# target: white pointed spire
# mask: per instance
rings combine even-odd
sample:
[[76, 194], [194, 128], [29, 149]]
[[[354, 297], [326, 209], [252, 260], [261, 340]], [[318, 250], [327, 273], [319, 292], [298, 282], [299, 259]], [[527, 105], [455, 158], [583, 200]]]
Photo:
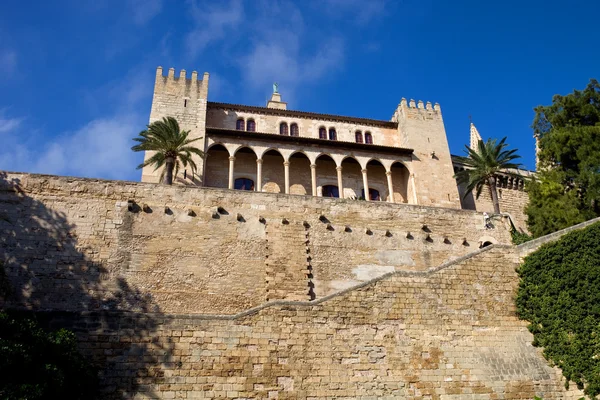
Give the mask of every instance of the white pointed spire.
[[483, 140], [474, 124], [471, 121], [470, 128], [470, 148], [474, 150], [476, 150], [477, 149], [479, 140]]

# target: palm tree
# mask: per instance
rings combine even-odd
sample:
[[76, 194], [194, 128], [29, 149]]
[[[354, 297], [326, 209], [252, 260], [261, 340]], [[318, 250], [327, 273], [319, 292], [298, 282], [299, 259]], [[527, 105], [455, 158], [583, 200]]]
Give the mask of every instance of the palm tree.
[[172, 185], [173, 179], [173, 170], [176, 176], [181, 165], [186, 168], [189, 164], [193, 175], [197, 168], [195, 163], [192, 158], [192, 153], [202, 158], [204, 157], [204, 152], [194, 146], [190, 146], [191, 143], [202, 138], [188, 139], [189, 131], [181, 130], [176, 119], [172, 117], [164, 117], [163, 119], [152, 123], [147, 126], [147, 129], [139, 133], [139, 137], [134, 138], [133, 140], [140, 143], [132, 147], [132, 151], [153, 151], [156, 153], [150, 157], [137, 167], [138, 170], [149, 165], [155, 165], [155, 170], [165, 165], [161, 173], [160, 179], [165, 184]]
[[463, 163], [467, 168], [456, 173], [455, 176], [459, 184], [466, 184], [466, 190], [464, 198], [476, 188], [476, 198], [480, 198], [479, 197], [483, 188], [487, 183], [494, 208], [494, 213], [500, 213], [500, 209], [496, 184], [496, 175], [501, 172], [511, 175], [516, 175], [506, 170], [511, 169], [517, 169], [521, 164], [511, 162], [521, 156], [515, 154], [517, 150], [504, 150], [508, 146], [505, 142], [507, 137], [504, 137], [498, 144], [495, 139], [489, 139], [484, 143], [482, 139], [478, 141], [477, 149], [473, 149], [465, 145], [468, 157], [458, 157], [459, 162]]

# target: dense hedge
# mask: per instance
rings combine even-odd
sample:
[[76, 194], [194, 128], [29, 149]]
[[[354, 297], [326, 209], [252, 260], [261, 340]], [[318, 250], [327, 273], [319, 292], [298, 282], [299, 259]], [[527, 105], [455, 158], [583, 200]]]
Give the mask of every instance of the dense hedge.
[[4, 312], [0, 312], [0, 398], [10, 400], [25, 399], [29, 400], [48, 399], [74, 400], [79, 399], [94, 399], [97, 387], [96, 373], [77, 350], [75, 335], [70, 331], [63, 329], [53, 332], [49, 332], [40, 328], [35, 321], [16, 315], [9, 315]]
[[521, 278], [516, 301], [519, 317], [530, 322], [529, 329], [534, 335], [534, 345], [543, 347], [544, 356], [552, 363], [561, 368], [565, 377], [584, 389], [585, 393], [594, 398], [600, 393], [600, 222], [582, 230], [572, 232], [566, 235], [557, 242], [545, 245], [527, 257], [518, 272]]

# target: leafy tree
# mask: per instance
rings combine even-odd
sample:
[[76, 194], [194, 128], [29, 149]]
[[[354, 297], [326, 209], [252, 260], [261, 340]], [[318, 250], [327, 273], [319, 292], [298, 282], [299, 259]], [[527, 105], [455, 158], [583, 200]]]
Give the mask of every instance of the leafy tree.
[[568, 381], [575, 382], [585, 393], [593, 398], [600, 394], [600, 314], [600, 241], [600, 224], [596, 223], [582, 230], [569, 233], [556, 242], [545, 245], [527, 257], [518, 271], [521, 278], [516, 299], [517, 312], [520, 318], [530, 322], [528, 328], [534, 335], [534, 345], [543, 347], [543, 354], [551, 362], [560, 368]]
[[63, 329], [53, 332], [48, 332], [40, 328], [34, 320], [1, 312], [0, 317], [0, 398], [4, 399], [15, 400], [27, 399], [31, 400], [44, 399], [70, 399], [74, 400], [95, 398], [97, 387], [96, 371], [90, 366], [82, 355], [77, 352], [75, 335], [70, 331]]
[[192, 158], [193, 154], [203, 158], [204, 152], [190, 144], [201, 138], [188, 139], [189, 131], [181, 130], [176, 119], [172, 117], [166, 117], [161, 120], [152, 123], [133, 140], [140, 143], [132, 147], [132, 151], [155, 151], [153, 155], [137, 167], [137, 170], [150, 165], [155, 165], [155, 170], [164, 166], [159, 179], [165, 184], [171, 185], [173, 181], [173, 171], [176, 176], [182, 164], [184, 168], [190, 165], [193, 175], [198, 168]]
[[459, 184], [466, 184], [466, 188], [465, 197], [474, 190], [476, 190], [476, 197], [478, 199], [484, 186], [488, 187], [493, 204], [495, 213], [500, 213], [500, 209], [497, 191], [496, 179], [498, 173], [504, 172], [508, 169], [514, 169], [518, 168], [520, 164], [511, 162], [521, 156], [515, 154], [517, 149], [509, 150], [504, 150], [508, 146], [505, 142], [507, 137], [504, 137], [498, 144], [495, 139], [488, 139], [486, 143], [479, 139], [477, 149], [472, 149], [465, 145], [467, 157], [458, 157], [459, 161], [468, 167], [456, 173], [455, 177]]
[[586, 88], [582, 91], [574, 90], [574, 92], [565, 96], [557, 95], [553, 96], [552, 105], [548, 106], [539, 106], [534, 109], [536, 114], [533, 122], [534, 136], [542, 138], [549, 132], [555, 129], [578, 126], [596, 126], [600, 121], [600, 84], [596, 79], [591, 79]]
[[539, 237], [547, 234], [585, 221], [594, 217], [594, 213], [583, 205], [582, 198], [577, 190], [570, 189], [567, 183], [566, 172], [559, 168], [539, 171], [537, 178], [527, 184], [527, 190], [529, 197], [529, 202], [525, 209], [528, 218], [527, 222], [529, 230], [534, 237]]
[[555, 95], [551, 106], [537, 106], [533, 127], [540, 149], [538, 178], [527, 186], [530, 202], [526, 209], [529, 230], [536, 236], [544, 235], [600, 215], [600, 83], [592, 79], [583, 92], [577, 90], [565, 96]]

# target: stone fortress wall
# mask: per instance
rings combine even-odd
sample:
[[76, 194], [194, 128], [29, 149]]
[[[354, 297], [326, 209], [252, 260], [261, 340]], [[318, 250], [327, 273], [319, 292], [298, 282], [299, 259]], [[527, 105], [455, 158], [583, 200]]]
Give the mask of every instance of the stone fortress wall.
[[[329, 398], [482, 399], [515, 398], [574, 399], [582, 395], [575, 390], [565, 391], [559, 371], [550, 367], [534, 347], [525, 322], [516, 319], [514, 304], [520, 249], [509, 244], [508, 224], [505, 219], [494, 220], [495, 229], [484, 229], [481, 213], [441, 208], [212, 189], [10, 173], [0, 175], [0, 210], [10, 221], [1, 221], [0, 255], [11, 287], [18, 288], [3, 306], [45, 310], [50, 324], [75, 328], [84, 352], [107, 367], [102, 373], [105, 398]], [[478, 249], [482, 241], [499, 244]]]
[[[24, 300], [28, 304], [44, 304], [50, 308], [71, 309], [75, 303], [56, 292], [56, 288], [67, 285], [70, 279], [59, 272], [60, 266], [67, 267], [75, 280], [84, 279], [89, 272], [86, 262], [103, 268], [101, 284], [97, 289], [109, 295], [122, 278], [131, 286], [150, 295], [164, 312], [207, 313], [238, 312], [270, 300], [308, 300], [325, 296], [384, 274], [399, 270], [422, 271], [474, 251], [485, 243], [510, 243], [507, 220], [499, 218], [494, 229], [485, 229], [481, 213], [419, 206], [260, 193], [191, 187], [168, 187], [151, 184], [70, 178], [25, 174], [10, 174], [5, 178], [27, 195], [22, 197], [13, 192], [4, 192], [1, 212], [25, 223], [36, 220], [38, 209], [29, 205], [30, 201], [38, 202], [62, 217], [76, 240], [75, 247], [63, 254], [53, 241], [48, 248], [33, 232], [24, 243], [33, 246], [22, 253], [10, 251], [5, 265], [16, 279], [29, 280], [31, 276], [17, 274], [23, 264], [30, 266], [46, 286], [37, 288], [33, 297]], [[75, 251], [83, 255], [82, 259], [65, 261], [63, 256]], [[19, 249], [16, 236], [10, 244]]]

